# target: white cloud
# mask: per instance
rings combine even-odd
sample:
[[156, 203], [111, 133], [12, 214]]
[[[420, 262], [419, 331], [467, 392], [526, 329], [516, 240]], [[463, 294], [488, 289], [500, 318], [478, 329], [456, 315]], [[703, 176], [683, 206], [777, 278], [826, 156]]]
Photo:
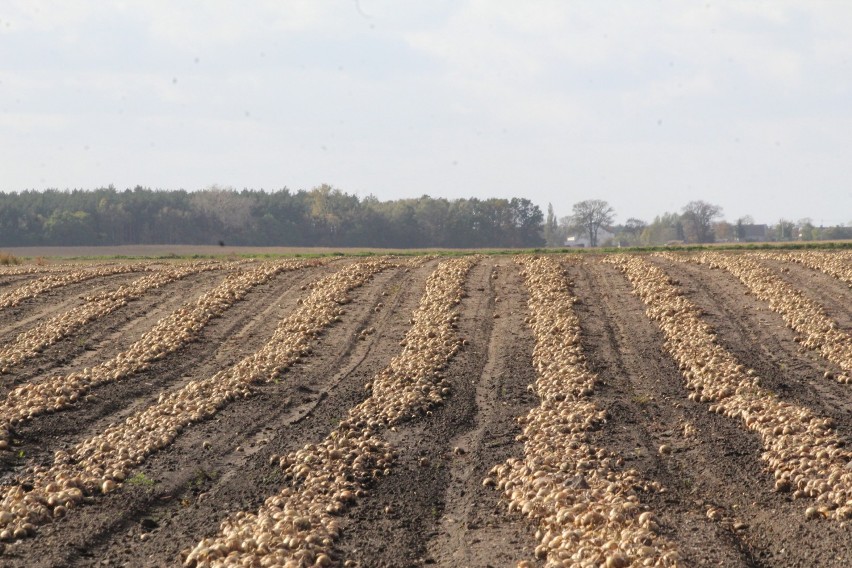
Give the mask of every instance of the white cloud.
[[332, 4], [307, 0], [289, 0], [285, 2], [267, 1], [253, 2], [249, 5], [236, 2], [204, 2], [185, 4], [165, 1], [145, 2], [141, 8], [147, 19], [149, 28], [154, 37], [190, 52], [203, 51], [211, 46], [237, 44], [257, 34], [273, 32], [281, 33], [327, 29], [334, 21]]
[[11, 139], [23, 136], [35, 131], [41, 134], [60, 132], [75, 123], [73, 119], [63, 114], [25, 113], [0, 113], [0, 129], [10, 135], [6, 141], [11, 143]]
[[[826, 188], [839, 188], [851, 175], [847, 161], [852, 75], [852, 3], [776, 1], [740, 2], [632, 2], [481, 0], [401, 3], [390, 0], [211, 2], [104, 2], [22, 0], [5, 3], [0, 22], [2, 68], [0, 72], [0, 139], [4, 140], [3, 183], [32, 188], [48, 170], [53, 186], [91, 186], [102, 183], [196, 188], [216, 182], [235, 186], [306, 187], [324, 181], [384, 198], [425, 193], [444, 195], [526, 195], [542, 205], [551, 200], [562, 213], [587, 193], [609, 198], [626, 216], [650, 217], [666, 208], [676, 209], [691, 198], [718, 200], [729, 213], [757, 213], [762, 206], [771, 218], [815, 178]], [[768, 190], [776, 193], [771, 204], [762, 203]]]
[[4, 33], [24, 33], [33, 31], [54, 33], [61, 38], [73, 37], [76, 29], [92, 17], [96, 11], [96, 6], [90, 2], [74, 0], [10, 0], [4, 3], [4, 7], [2, 20], [9, 25], [0, 26]]

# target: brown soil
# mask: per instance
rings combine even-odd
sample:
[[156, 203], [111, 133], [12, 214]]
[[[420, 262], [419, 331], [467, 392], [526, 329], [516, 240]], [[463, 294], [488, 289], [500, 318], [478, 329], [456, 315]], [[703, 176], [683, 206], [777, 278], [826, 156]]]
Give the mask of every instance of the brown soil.
[[[120, 286], [140, 277], [138, 272], [128, 274], [118, 274], [91, 280], [84, 281], [48, 290], [15, 306], [0, 309], [0, 341], [7, 342], [39, 320], [52, 316], [84, 303], [83, 297], [114, 289]], [[34, 280], [31, 278], [14, 283], [4, 290], [4, 292]]]
[[0, 274], [0, 293], [4, 293], [18, 285], [31, 281], [39, 277], [37, 274], [30, 274], [10, 275]]
[[852, 289], [849, 285], [837, 278], [794, 262], [766, 261], [762, 259], [762, 263], [776, 270], [780, 278], [801, 292], [808, 298], [824, 306], [829, 314], [836, 320], [840, 327], [852, 335]]
[[[252, 396], [230, 403], [211, 419], [186, 428], [171, 445], [149, 457], [115, 493], [96, 496], [61, 520], [39, 528], [36, 537], [5, 545], [0, 561], [3, 566], [179, 566], [181, 551], [218, 532], [220, 522], [235, 511], [254, 510], [285, 483], [269, 459], [323, 439], [351, 407], [365, 398], [364, 385], [397, 354], [429, 275], [440, 261], [431, 261], [419, 268], [387, 270], [354, 292], [342, 320], [315, 341], [314, 350], [276, 382], [256, 387]], [[606, 425], [591, 434], [594, 444], [624, 457], [626, 464], [663, 489], [638, 493], [660, 520], [661, 532], [679, 546], [686, 566], [846, 566], [852, 559], [851, 527], [833, 520], [804, 520], [810, 500], [795, 501], [772, 491], [773, 479], [761, 460], [760, 441], [737, 422], [710, 412], [707, 405], [689, 400], [678, 368], [663, 348], [663, 337], [622, 274], [596, 257], [564, 264], [576, 296], [586, 358], [601, 380], [592, 398], [610, 414]], [[453, 393], [431, 415], [403, 423], [386, 436], [399, 455], [389, 476], [379, 478], [342, 520], [343, 536], [335, 545], [341, 556], [364, 566], [503, 567], [534, 560], [535, 528], [519, 514], [509, 514], [498, 490], [481, 485], [492, 467], [524, 453], [515, 419], [539, 403], [526, 387], [536, 379], [531, 363], [534, 340], [525, 323], [527, 294], [518, 267], [507, 257], [483, 258], [469, 273], [457, 332], [469, 342], [443, 370]], [[94, 389], [93, 399], [68, 410], [35, 418], [20, 429], [15, 450], [0, 454], [0, 484], [14, 483], [28, 465], [51, 462], [54, 450], [70, 447], [191, 380], [205, 378], [259, 349], [314, 281], [338, 269], [343, 262], [285, 273], [253, 291], [205, 328], [200, 338], [133, 377]], [[763, 385], [781, 397], [835, 419], [841, 436], [852, 440], [852, 387], [822, 378], [831, 365], [813, 352], [803, 351], [780, 319], [725, 271], [652, 259], [676, 279], [718, 332], [718, 342], [759, 373]], [[96, 364], [123, 350], [172, 309], [216, 285], [223, 272], [195, 275], [152, 292], [50, 348], [0, 381], [0, 394], [19, 383]], [[841, 326], [850, 325], [849, 290], [826, 276], [794, 265], [780, 276], [824, 305]], [[4, 341], [55, 312], [73, 306], [86, 289], [69, 287], [52, 292], [52, 301], [34, 299], [10, 313], [0, 313]], [[134, 276], [124, 275], [86, 284], [106, 289]], [[709, 507], [721, 508], [724, 518], [714, 521], [706, 516]], [[661, 444], [672, 446], [672, 454], [659, 455]]]

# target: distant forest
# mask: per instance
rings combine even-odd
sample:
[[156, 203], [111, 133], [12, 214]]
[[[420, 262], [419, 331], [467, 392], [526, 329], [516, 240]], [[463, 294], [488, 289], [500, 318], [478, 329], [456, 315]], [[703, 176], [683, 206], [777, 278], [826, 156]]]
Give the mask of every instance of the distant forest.
[[167, 244], [215, 244], [265, 246], [322, 246], [412, 248], [536, 247], [544, 245], [542, 210], [527, 199], [448, 199], [425, 197], [381, 202], [373, 196], [362, 198], [324, 185], [312, 190], [244, 191], [216, 188], [192, 192], [155, 190], [138, 187], [121, 191], [111, 187], [94, 190], [0, 192], [0, 246]]

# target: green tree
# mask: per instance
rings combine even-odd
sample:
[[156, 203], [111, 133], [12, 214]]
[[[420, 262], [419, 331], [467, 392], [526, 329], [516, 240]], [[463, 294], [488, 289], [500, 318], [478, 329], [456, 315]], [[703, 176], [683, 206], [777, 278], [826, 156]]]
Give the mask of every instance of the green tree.
[[643, 231], [640, 238], [640, 242], [645, 245], [661, 245], [672, 242], [680, 241], [684, 241], [684, 229], [682, 219], [680, 214], [673, 212], [666, 212], [661, 215], [656, 216], [652, 223], [647, 226]]
[[552, 204], [548, 202], [547, 214], [544, 226], [543, 234], [546, 246], [551, 247], [561, 246], [558, 223]]
[[220, 241], [240, 245], [419, 247], [533, 247], [542, 245], [543, 216], [540, 209], [527, 199], [448, 199], [424, 197], [381, 202], [373, 196], [362, 199], [324, 184], [316, 189], [292, 192], [286, 188], [272, 192], [213, 187], [195, 192], [155, 190], [139, 186], [121, 191], [111, 186], [94, 190], [0, 192], [0, 246], [91, 244], [210, 244]]
[[96, 235], [92, 227], [90, 215], [83, 211], [55, 210], [45, 222], [44, 227], [47, 237], [54, 243], [61, 245], [91, 245], [97, 243]]
[[799, 229], [797, 239], [805, 241], [810, 241], [815, 240], [816, 234], [816, 229], [812, 222], [811, 218], [803, 218], [798, 221], [798, 225]]
[[792, 241], [795, 237], [794, 233], [795, 225], [792, 221], [781, 218], [775, 227], [776, 231], [777, 239], [780, 241]]
[[542, 246], [546, 243], [541, 237], [542, 225], [544, 218], [539, 207], [526, 198], [512, 198], [508, 204], [509, 212], [510, 230], [504, 231], [504, 240], [501, 246], [518, 247]]

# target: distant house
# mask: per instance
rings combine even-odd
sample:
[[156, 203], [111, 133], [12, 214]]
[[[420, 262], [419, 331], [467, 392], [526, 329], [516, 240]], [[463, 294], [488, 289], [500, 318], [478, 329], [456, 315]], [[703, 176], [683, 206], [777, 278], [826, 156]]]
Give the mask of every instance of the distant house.
[[769, 231], [768, 225], [764, 224], [741, 224], [736, 226], [737, 241], [746, 242], [762, 242], [767, 240]]
[[[565, 247], [590, 247], [591, 245], [589, 237], [587, 232], [584, 233], [568, 237], [565, 242]], [[604, 246], [612, 243], [615, 238], [615, 234], [613, 230], [603, 227], [598, 228], [597, 238], [598, 246]]]

